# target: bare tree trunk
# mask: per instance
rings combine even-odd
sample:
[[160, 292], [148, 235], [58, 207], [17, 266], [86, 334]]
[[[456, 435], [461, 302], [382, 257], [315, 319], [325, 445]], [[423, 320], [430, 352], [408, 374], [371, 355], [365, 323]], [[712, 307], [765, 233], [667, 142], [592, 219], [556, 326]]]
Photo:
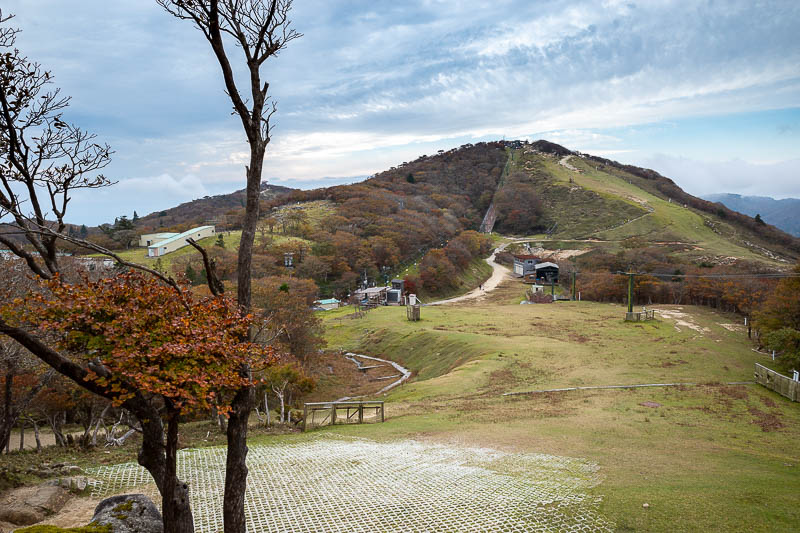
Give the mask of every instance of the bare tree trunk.
[[267, 426], [268, 428], [271, 424], [271, 418], [270, 411], [268, 403], [268, 394], [265, 389], [264, 396], [264, 405], [266, 414], [267, 422]]
[[67, 447], [67, 441], [61, 429], [61, 413], [55, 413], [57, 414], [47, 416], [47, 419], [52, 431], [53, 431], [55, 441], [57, 446], [62, 447]]
[[5, 373], [4, 380], [5, 384], [3, 394], [2, 417], [0, 420], [0, 450], [6, 449], [6, 453], [9, 453], [10, 438], [13, 427], [16, 422], [17, 414], [12, 403], [13, 385], [13, 380], [15, 376], [13, 366], [9, 363], [7, 372]]
[[273, 387], [273, 391], [279, 399], [280, 407], [280, 413], [279, 422], [284, 424], [285, 420], [285, 409], [284, 394], [284, 390]]
[[[164, 431], [163, 422], [157, 412], [149, 413], [148, 418], [138, 417], [142, 426], [143, 437], [142, 446], [139, 452], [138, 459], [139, 464], [148, 470], [154, 479], [162, 497], [162, 510], [165, 526], [164, 531], [171, 533], [194, 533], [193, 520], [189, 502], [189, 493], [188, 486], [176, 478], [176, 464], [171, 470], [168, 466], [168, 451], [169, 445], [164, 443]], [[166, 528], [167, 513], [175, 525], [175, 529]], [[177, 447], [177, 419], [174, 430], [175, 452]], [[172, 489], [168, 491], [167, 482], [171, 485]]]
[[40, 434], [38, 424], [32, 417], [28, 417], [33, 427], [34, 432], [34, 436], [36, 444], [36, 453], [40, 453], [42, 451], [42, 447], [40, 438]]
[[19, 450], [21, 453], [24, 449], [25, 426], [25, 421], [24, 419], [20, 419], [20, 433]]
[[111, 406], [110, 402], [105, 407], [97, 419], [92, 437], [91, 444], [92, 448], [97, 446], [97, 436], [99, 429], [100, 425], [104, 422], [104, 418], [108, 410]]
[[245, 462], [248, 450], [246, 441], [248, 420], [255, 394], [253, 387], [246, 387], [238, 390], [232, 403], [232, 408], [229, 418], [227, 432], [227, 452], [223, 515], [225, 533], [244, 533], [245, 529], [244, 499], [248, 470]]
[[194, 533], [193, 520], [191, 513], [180, 512], [184, 508], [188, 509], [189, 505], [188, 498], [188, 486], [178, 481], [177, 476], [177, 458], [179, 413], [173, 409], [168, 418], [167, 437], [166, 441], [164, 477], [162, 495], [163, 523], [165, 532], [186, 533]]

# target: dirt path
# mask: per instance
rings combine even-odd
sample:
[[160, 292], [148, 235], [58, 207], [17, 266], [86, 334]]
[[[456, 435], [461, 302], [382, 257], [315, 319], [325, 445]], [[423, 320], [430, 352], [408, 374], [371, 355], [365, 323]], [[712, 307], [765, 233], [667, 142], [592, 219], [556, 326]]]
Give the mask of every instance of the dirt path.
[[496, 255], [505, 249], [511, 242], [507, 242], [496, 248], [493, 254], [485, 260], [493, 269], [492, 275], [482, 285], [482, 287], [477, 288], [461, 296], [424, 304], [429, 306], [455, 303], [484, 297], [487, 293], [491, 292], [505, 280], [509, 278], [510, 270], [506, 267], [495, 262]]

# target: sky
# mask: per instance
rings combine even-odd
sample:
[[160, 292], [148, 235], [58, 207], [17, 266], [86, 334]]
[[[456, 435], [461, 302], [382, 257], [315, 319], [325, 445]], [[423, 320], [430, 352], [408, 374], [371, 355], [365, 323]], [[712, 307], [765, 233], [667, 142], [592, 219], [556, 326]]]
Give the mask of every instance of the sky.
[[[303, 35], [265, 65], [264, 74], [278, 107], [262, 177], [271, 184], [307, 188], [353, 182], [417, 157], [468, 143], [501, 139], [547, 139], [573, 149], [657, 170], [694, 195], [724, 192], [779, 197], [800, 196], [800, 2], [654, 0], [640, 3], [611, 0], [411, 0], [404, 2], [376, 0], [296, 0], [291, 13], [294, 28]], [[14, 25], [22, 29], [17, 46], [55, 75], [55, 84], [73, 99], [65, 118], [93, 132], [116, 151], [106, 174], [119, 183], [109, 189], [75, 196], [68, 220], [95, 225], [137, 211], [140, 216], [196, 198], [243, 189], [248, 148], [223, 87], [219, 67], [205, 39], [190, 23], [172, 18], [153, 0], [3, 0], [2, 12], [15, 14]], [[229, 47], [234, 63], [241, 64], [241, 50]]]

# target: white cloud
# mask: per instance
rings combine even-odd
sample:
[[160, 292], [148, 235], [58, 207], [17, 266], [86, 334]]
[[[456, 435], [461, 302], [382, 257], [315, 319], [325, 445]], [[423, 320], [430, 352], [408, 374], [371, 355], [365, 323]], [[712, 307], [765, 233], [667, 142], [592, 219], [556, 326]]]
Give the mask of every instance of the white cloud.
[[697, 196], [719, 193], [730, 193], [759, 196], [771, 196], [775, 198], [800, 198], [800, 160], [791, 160], [768, 164], [757, 164], [738, 159], [725, 161], [705, 161], [662, 154], [655, 154], [640, 158], [636, 164], [653, 169], [665, 176], [669, 177], [686, 191]]

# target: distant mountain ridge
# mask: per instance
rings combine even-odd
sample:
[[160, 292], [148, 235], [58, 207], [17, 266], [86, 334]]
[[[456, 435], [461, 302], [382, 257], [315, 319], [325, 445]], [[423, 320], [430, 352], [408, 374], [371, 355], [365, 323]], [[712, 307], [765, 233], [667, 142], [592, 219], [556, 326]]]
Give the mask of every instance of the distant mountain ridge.
[[[224, 217], [226, 213], [239, 209], [243, 209], [245, 205], [246, 195], [245, 189], [241, 189], [231, 193], [209, 196], [183, 203], [175, 207], [150, 213], [140, 218], [140, 224], [156, 226], [190, 223], [200, 224]], [[265, 183], [261, 183], [261, 194], [262, 200], [272, 200], [278, 197], [292, 192], [297, 189]]]
[[796, 198], [778, 199], [762, 196], [743, 196], [738, 194], [724, 193], [703, 196], [707, 200], [721, 203], [731, 209], [750, 216], [760, 215], [763, 220], [795, 236], [800, 237], [800, 199]]

